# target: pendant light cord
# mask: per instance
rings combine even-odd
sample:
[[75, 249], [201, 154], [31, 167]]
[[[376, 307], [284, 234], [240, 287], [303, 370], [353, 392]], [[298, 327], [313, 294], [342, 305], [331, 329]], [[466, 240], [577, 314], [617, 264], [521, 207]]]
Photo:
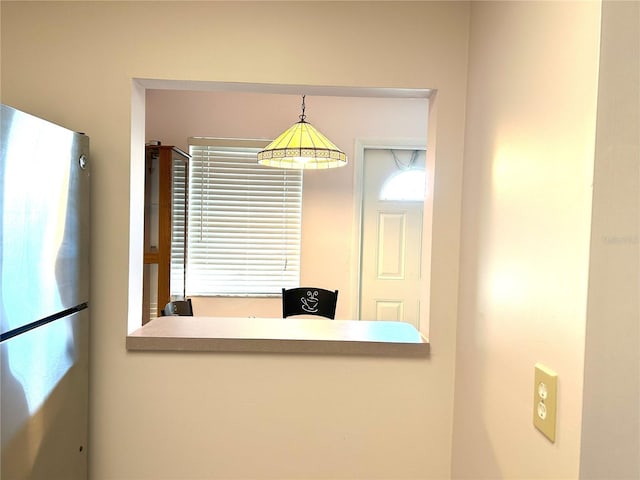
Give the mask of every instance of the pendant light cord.
[[302, 104], [301, 109], [302, 107], [302, 112], [300, 116], [299, 117], [301, 122], [305, 122], [306, 115], [305, 114], [305, 99], [306, 95], [303, 95], [302, 98]]

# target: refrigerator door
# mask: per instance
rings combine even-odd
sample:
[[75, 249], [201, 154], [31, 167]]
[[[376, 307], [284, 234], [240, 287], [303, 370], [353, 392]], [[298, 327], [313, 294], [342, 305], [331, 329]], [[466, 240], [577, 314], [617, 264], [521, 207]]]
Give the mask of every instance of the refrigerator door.
[[0, 332], [2, 341], [27, 329], [40, 320], [69, 313], [69, 309], [84, 308], [89, 296], [89, 198], [88, 137], [2, 104], [1, 109], [0, 169], [0, 244]]
[[1, 390], [2, 394], [0, 432], [1, 443], [0, 478], [5, 479], [56, 480], [85, 480], [87, 476], [88, 396], [88, 348], [89, 310], [85, 309], [68, 317], [56, 320], [0, 343]]

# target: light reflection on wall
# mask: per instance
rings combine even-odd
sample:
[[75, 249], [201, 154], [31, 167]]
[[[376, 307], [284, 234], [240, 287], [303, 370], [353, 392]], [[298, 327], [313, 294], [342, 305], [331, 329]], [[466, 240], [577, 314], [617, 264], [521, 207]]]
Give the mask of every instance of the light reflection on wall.
[[[15, 116], [6, 146], [6, 161], [3, 167], [4, 180], [2, 194], [2, 274], [1, 291], [3, 311], [2, 326], [5, 331], [39, 320], [43, 310], [53, 314], [60, 310], [62, 303], [57, 285], [55, 268], [57, 256], [63, 241], [65, 225], [60, 222], [65, 216], [68, 201], [69, 169], [59, 169], [60, 163], [51, 157], [56, 154], [68, 156], [73, 140], [73, 133], [40, 122], [29, 117]], [[76, 355], [73, 346], [72, 330], [68, 322], [58, 320], [7, 340], [6, 347], [9, 370], [23, 388], [29, 410], [32, 414], [40, 407], [73, 363]]]
[[519, 272], [515, 266], [511, 266], [503, 265], [501, 269], [497, 269], [492, 272], [492, 276], [489, 283], [491, 290], [491, 299], [494, 305], [499, 305], [503, 306], [512, 305], [517, 305], [524, 300], [525, 295], [527, 288], [523, 271]]

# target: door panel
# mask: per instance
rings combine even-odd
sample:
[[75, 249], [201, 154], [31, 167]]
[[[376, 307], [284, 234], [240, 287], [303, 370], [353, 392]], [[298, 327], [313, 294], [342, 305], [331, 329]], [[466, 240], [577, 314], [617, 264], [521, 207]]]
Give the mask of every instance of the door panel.
[[0, 333], [6, 333], [88, 301], [89, 297], [90, 170], [88, 166], [89, 144], [88, 137], [2, 104], [1, 111], [0, 159], [0, 299]]
[[404, 317], [404, 302], [400, 301], [376, 301], [376, 320], [403, 321]]
[[0, 390], [2, 394], [0, 405], [0, 438], [1, 442], [0, 467], [0, 479], [50, 480], [54, 479], [83, 480], [87, 478], [87, 460], [89, 383], [89, 309], [51, 322], [0, 343]]
[[378, 253], [378, 279], [403, 279], [405, 274], [406, 230], [406, 216], [405, 212], [392, 212], [378, 211], [378, 243], [377, 247]]

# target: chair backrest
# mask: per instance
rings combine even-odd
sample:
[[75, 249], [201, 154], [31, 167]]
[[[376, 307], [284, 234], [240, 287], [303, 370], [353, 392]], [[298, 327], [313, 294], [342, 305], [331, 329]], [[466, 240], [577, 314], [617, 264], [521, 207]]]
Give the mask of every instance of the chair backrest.
[[191, 299], [182, 300], [169, 302], [161, 312], [161, 316], [193, 316], [193, 310], [192, 306]]
[[298, 287], [300, 288], [282, 289], [282, 297], [283, 317], [285, 318], [294, 315], [311, 315], [322, 316], [330, 319], [334, 319], [337, 304], [338, 290], [333, 291], [320, 288], [310, 287]]

